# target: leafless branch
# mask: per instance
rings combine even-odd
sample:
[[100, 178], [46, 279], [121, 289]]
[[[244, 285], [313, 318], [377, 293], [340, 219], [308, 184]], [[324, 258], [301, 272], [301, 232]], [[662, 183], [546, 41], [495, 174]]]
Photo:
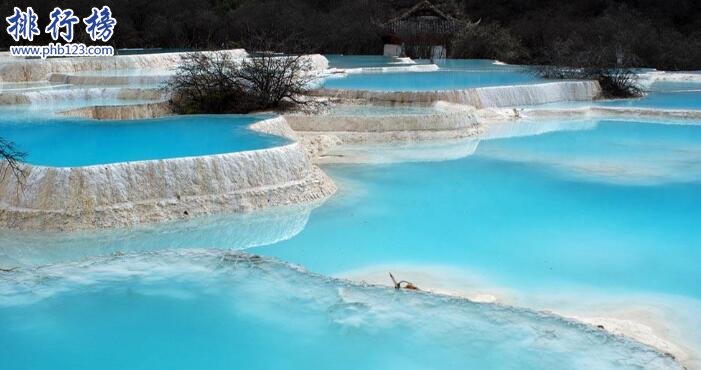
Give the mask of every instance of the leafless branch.
[[600, 67], [580, 67], [558, 66], [539, 66], [534, 68], [536, 74], [543, 78], [552, 79], [596, 80], [600, 83], [604, 96], [608, 98], [623, 98], [640, 97], [645, 93], [638, 83], [638, 76], [634, 71], [628, 68], [624, 68], [614, 67], [610, 68]]
[[304, 56], [278, 54], [268, 50], [260, 52], [243, 60], [233, 60], [225, 53], [215, 53], [211, 54], [193, 53], [185, 56], [176, 74], [167, 87], [172, 91], [171, 103], [178, 113], [244, 113], [263, 110], [289, 110], [308, 105], [317, 104], [315, 100], [306, 98], [308, 86], [314, 78], [311, 62]]
[[0, 182], [4, 181], [8, 175], [14, 176], [19, 184], [23, 185], [26, 179], [27, 171], [23, 163], [24, 160], [27, 154], [17, 149], [14, 143], [6, 140], [0, 137]]

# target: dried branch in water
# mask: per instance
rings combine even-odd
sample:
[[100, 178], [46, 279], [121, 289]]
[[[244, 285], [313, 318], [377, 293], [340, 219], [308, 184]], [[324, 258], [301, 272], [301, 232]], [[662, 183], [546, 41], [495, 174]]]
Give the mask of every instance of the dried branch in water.
[[0, 137], [0, 182], [4, 181], [8, 175], [14, 176], [18, 183], [24, 184], [27, 175], [27, 171], [23, 163], [27, 154], [17, 149], [14, 143], [6, 140]]
[[417, 286], [410, 282], [405, 280], [397, 281], [391, 272], [389, 275], [393, 283], [396, 290], [404, 289], [409, 290], [420, 290]]

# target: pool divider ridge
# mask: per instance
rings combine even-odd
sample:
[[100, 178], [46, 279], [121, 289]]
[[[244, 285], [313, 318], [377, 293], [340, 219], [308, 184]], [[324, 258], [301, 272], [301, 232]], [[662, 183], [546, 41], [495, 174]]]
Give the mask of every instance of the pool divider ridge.
[[[63, 168], [26, 165], [28, 175], [24, 184], [20, 184], [13, 176], [6, 176], [0, 183], [0, 227], [21, 230], [64, 231], [121, 227], [186, 218], [199, 215], [221, 213], [241, 213], [263, 208], [322, 200], [333, 194], [336, 188], [332, 180], [309, 160], [301, 144], [294, 142], [279, 147], [214, 155]], [[283, 117], [269, 119], [268, 126], [287, 125]]]

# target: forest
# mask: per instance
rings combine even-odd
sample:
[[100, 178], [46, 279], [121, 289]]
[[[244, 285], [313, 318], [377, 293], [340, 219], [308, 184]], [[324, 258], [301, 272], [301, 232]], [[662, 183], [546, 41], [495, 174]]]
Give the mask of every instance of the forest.
[[[465, 29], [456, 34], [449, 48], [449, 57], [498, 59], [510, 63], [577, 66], [582, 63], [610, 66], [649, 67], [667, 70], [701, 70], [701, 2], [694, 0], [438, 0], [433, 3], [442, 10], [460, 19], [480, 22], [479, 26]], [[48, 14], [55, 6], [72, 8], [78, 16], [85, 17], [92, 7], [110, 6], [118, 23], [114, 36], [108, 43], [118, 48], [154, 48], [209, 49], [241, 47], [249, 48], [259, 44], [274, 45], [278, 51], [355, 54], [382, 54], [382, 23], [414, 4], [416, 0], [103, 0], [29, 0], [15, 1], [1, 0], [0, 13], [5, 17], [11, 15], [14, 7], [32, 6], [39, 16], [40, 28], [46, 26]], [[15, 42], [4, 32], [0, 40], [0, 48], [6, 49]], [[78, 28], [76, 41], [89, 43], [87, 35]], [[51, 42], [46, 35], [33, 39], [35, 44]]]

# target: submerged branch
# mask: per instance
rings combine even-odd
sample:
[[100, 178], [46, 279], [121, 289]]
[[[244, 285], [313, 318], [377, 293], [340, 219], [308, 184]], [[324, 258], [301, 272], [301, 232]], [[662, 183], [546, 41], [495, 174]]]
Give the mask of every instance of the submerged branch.
[[27, 153], [18, 150], [14, 143], [6, 140], [0, 137], [0, 182], [5, 181], [7, 175], [14, 176], [17, 181], [20, 185], [23, 185], [26, 179], [28, 173], [26, 168], [23, 163]]

